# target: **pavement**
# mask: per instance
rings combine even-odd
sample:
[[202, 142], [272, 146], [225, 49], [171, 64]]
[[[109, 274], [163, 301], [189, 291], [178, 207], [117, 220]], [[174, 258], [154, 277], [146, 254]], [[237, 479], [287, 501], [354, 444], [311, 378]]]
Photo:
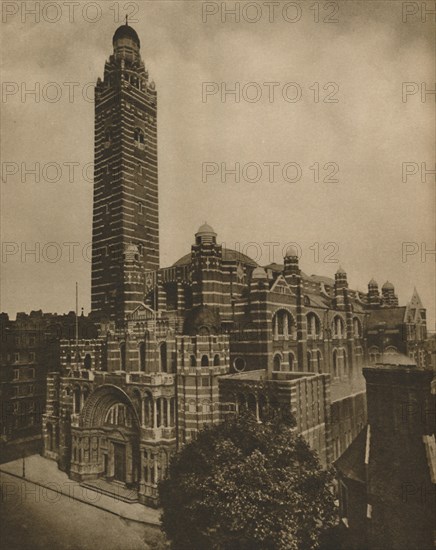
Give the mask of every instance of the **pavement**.
[[25, 475], [23, 479], [23, 458], [0, 465], [0, 471], [10, 475], [17, 480], [15, 487], [8, 487], [8, 491], [19, 492], [26, 491], [25, 482], [29, 482], [39, 487], [41, 499], [50, 502], [56, 502], [56, 494], [64, 495], [70, 499], [82, 502], [88, 505], [105, 511], [124, 519], [152, 526], [160, 526], [160, 518], [161, 510], [148, 507], [138, 503], [123, 502], [115, 495], [102, 494], [88, 486], [84, 487], [77, 482], [68, 478], [67, 474], [59, 470], [56, 463], [39, 455], [32, 455], [24, 459]]

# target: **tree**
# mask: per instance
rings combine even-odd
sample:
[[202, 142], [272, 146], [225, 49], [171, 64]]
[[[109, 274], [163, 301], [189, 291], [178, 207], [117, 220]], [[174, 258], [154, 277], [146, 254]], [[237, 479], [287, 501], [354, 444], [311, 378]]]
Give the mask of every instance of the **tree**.
[[219, 425], [202, 429], [195, 440], [183, 447], [170, 464], [168, 478], [160, 483], [159, 490], [162, 509], [162, 527], [175, 550], [312, 550], [320, 547], [320, 541], [336, 521], [334, 498], [330, 490], [332, 473], [322, 469], [316, 456], [301, 436], [296, 433], [292, 420], [281, 414], [271, 414], [260, 424], [248, 413], [227, 420]]

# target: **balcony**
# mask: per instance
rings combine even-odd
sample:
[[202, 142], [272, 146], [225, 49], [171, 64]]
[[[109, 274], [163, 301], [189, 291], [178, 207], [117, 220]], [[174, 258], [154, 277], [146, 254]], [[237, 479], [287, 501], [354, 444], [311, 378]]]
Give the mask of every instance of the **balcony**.
[[174, 427], [145, 428], [141, 426], [141, 438], [148, 440], [168, 440], [175, 439], [176, 435], [176, 428]]
[[135, 372], [126, 373], [126, 383], [135, 384], [142, 384], [150, 386], [160, 386], [165, 385], [170, 386], [174, 384], [175, 378], [174, 374], [162, 373], [151, 373]]
[[76, 369], [73, 367], [69, 372], [68, 378], [85, 380], [92, 381], [94, 381], [95, 374], [94, 371], [90, 370], [82, 369]]

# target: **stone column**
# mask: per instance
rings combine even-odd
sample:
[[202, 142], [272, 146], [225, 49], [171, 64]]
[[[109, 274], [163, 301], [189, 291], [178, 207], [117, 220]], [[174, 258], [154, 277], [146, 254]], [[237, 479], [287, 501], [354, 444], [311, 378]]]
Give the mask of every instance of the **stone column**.
[[157, 427], [157, 404], [156, 399], [153, 398], [153, 428], [156, 429]]
[[171, 427], [172, 425], [171, 410], [170, 403], [170, 399], [167, 399], [166, 404], [167, 402], [167, 427]]

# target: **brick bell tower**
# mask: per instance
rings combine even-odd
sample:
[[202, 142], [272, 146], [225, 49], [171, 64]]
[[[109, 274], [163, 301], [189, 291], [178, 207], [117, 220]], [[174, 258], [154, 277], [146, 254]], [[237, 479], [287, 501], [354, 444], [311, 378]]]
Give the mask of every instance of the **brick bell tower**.
[[[91, 294], [93, 315], [100, 320], [123, 324], [127, 315], [144, 301], [143, 271], [159, 269], [159, 242], [157, 148], [157, 96], [154, 83], [149, 81], [148, 74], [140, 55], [140, 41], [136, 31], [126, 23], [117, 29], [113, 37], [113, 53], [105, 65], [103, 82], [99, 77], [95, 90], [95, 160], [92, 249], [92, 277]], [[135, 265], [132, 273], [132, 257]]]

